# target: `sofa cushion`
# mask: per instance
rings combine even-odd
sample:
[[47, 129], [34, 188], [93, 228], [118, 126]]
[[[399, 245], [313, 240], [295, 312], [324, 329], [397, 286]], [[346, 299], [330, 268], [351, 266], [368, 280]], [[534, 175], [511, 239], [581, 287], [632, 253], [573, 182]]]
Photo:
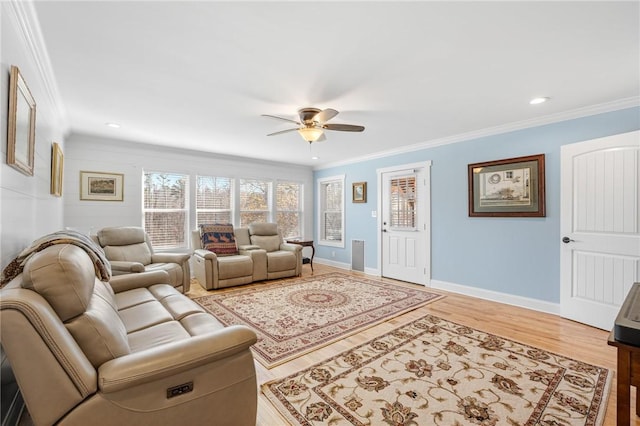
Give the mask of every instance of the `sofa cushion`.
[[272, 252], [267, 255], [268, 259], [268, 264], [267, 266], [268, 272], [277, 272], [291, 270], [296, 268], [297, 256], [293, 252], [289, 251], [275, 251], [277, 252]]
[[219, 256], [228, 256], [238, 254], [238, 251], [232, 224], [200, 224], [200, 232], [203, 249], [211, 251], [215, 253]]
[[218, 261], [218, 279], [223, 280], [240, 277], [251, 276], [253, 275], [253, 268], [254, 266], [251, 257], [243, 255], [238, 255], [238, 256], [219, 258]]
[[129, 343], [132, 353], [169, 343], [189, 338], [191, 336], [179, 322], [175, 321], [169, 321], [131, 333], [128, 336]]
[[278, 235], [262, 236], [264, 235], [251, 235], [251, 243], [259, 246], [268, 252], [276, 251], [280, 249], [280, 236]]

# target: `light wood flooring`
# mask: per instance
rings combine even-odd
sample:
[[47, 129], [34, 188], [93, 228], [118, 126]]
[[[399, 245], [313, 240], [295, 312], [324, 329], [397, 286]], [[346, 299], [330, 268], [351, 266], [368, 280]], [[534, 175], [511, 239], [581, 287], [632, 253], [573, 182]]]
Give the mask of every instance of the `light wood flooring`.
[[[607, 345], [608, 332], [548, 314], [453, 293], [437, 290], [430, 290], [447, 296], [446, 297], [357, 334], [268, 370], [256, 361], [258, 384], [282, 377], [332, 356], [403, 324], [418, 318], [427, 313], [507, 338], [596, 365], [616, 370], [616, 352], [614, 348]], [[265, 397], [259, 392], [257, 426], [276, 426], [288, 424]], [[609, 396], [604, 426], [612, 426], [616, 424], [615, 406], [616, 393], [614, 378]], [[364, 274], [334, 268], [316, 263], [314, 275], [332, 272], [338, 272], [360, 276]], [[197, 284], [187, 293], [192, 297], [199, 297], [209, 293]], [[308, 276], [312, 273], [309, 265], [303, 265], [303, 276]], [[632, 413], [635, 412], [635, 391], [632, 389]], [[640, 419], [632, 415], [632, 424], [640, 425]], [[396, 282], [402, 285], [413, 286], [413, 284]], [[257, 287], [262, 284], [250, 284]], [[377, 279], [370, 276], [365, 277], [372, 279]]]

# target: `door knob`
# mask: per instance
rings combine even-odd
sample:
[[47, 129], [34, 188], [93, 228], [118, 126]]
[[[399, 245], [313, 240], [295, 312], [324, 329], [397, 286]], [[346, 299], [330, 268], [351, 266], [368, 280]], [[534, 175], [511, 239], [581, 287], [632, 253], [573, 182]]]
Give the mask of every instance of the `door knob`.
[[566, 244], [570, 242], [574, 242], [576, 241], [566, 236], [562, 238], [562, 242]]

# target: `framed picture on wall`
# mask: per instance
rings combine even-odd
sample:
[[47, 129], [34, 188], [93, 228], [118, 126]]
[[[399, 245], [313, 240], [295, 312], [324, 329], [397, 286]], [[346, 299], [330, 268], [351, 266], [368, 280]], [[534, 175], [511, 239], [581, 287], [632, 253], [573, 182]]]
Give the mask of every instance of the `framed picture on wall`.
[[468, 165], [468, 183], [469, 217], [545, 217], [545, 154], [539, 154], [530, 156], [498, 160]]
[[80, 200], [108, 201], [123, 201], [123, 182], [124, 176], [123, 174], [103, 172], [85, 171], [80, 171]]
[[356, 182], [352, 184], [352, 201], [355, 203], [366, 203], [367, 182]]
[[8, 124], [7, 153], [7, 164], [25, 174], [30, 176], [34, 176], [35, 138], [36, 108], [36, 103], [29, 90], [26, 83], [21, 74], [18, 67], [12, 65], [10, 71], [9, 103]]
[[59, 197], [62, 196], [63, 174], [63, 163], [64, 159], [62, 151], [59, 144], [55, 142], [52, 143], [51, 170], [51, 185], [50, 190], [51, 194]]

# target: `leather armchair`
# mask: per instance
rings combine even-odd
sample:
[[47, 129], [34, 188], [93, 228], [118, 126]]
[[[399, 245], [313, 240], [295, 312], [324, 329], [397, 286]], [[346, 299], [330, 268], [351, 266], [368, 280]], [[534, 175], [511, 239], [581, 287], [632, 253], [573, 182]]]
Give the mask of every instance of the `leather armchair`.
[[302, 272], [302, 246], [294, 244], [284, 243], [282, 236], [278, 233], [277, 223], [251, 223], [248, 228], [250, 240], [250, 244], [266, 251], [265, 261], [266, 271], [266, 276], [262, 279], [275, 279], [294, 276], [300, 276]]
[[256, 340], [255, 332], [244, 326], [225, 327], [214, 317], [170, 285], [162, 284], [169, 276], [162, 270], [113, 277], [112, 282], [101, 282], [95, 275], [94, 265], [85, 251], [75, 245], [57, 244], [37, 252], [26, 262], [23, 272], [0, 290], [0, 338], [33, 421], [35, 425], [176, 425], [180, 424], [255, 425], [257, 402], [256, 372], [250, 347]]
[[112, 269], [114, 275], [118, 275], [145, 272], [156, 270], [165, 270], [169, 275], [169, 283], [181, 292], [186, 293], [190, 288], [190, 268], [189, 263], [190, 253], [154, 253], [152, 246], [144, 229], [140, 227], [109, 227], [101, 229], [93, 238], [103, 249]]

